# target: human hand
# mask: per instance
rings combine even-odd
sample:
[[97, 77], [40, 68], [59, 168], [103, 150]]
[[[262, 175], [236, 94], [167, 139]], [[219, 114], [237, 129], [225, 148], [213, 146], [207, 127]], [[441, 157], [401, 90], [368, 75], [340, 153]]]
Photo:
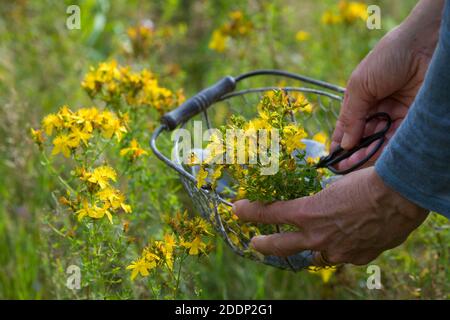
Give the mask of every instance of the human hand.
[[358, 265], [367, 264], [384, 251], [397, 246], [404, 242], [410, 233], [420, 225], [428, 215], [428, 211], [424, 210], [387, 187], [376, 173], [372, 166], [347, 175], [315, 195], [288, 201], [278, 202], [267, 205], [246, 200], [241, 200], [234, 203], [233, 210], [240, 220], [271, 224], [287, 224], [295, 226], [300, 230], [296, 232], [288, 232], [254, 237], [251, 242], [252, 247], [266, 255], [288, 256], [304, 250], [312, 250], [316, 252], [315, 264], [320, 266], [319, 251], [330, 264], [350, 263]]
[[[362, 137], [372, 134], [383, 129], [386, 124], [383, 120], [376, 120], [366, 123], [366, 119], [369, 115], [379, 112], [384, 112], [389, 114], [393, 120], [393, 124], [386, 136], [386, 144], [404, 119], [420, 88], [437, 43], [439, 26], [443, 4], [443, 0], [422, 0], [407, 20], [394, 30], [387, 34], [359, 65], [352, 74], [348, 83], [343, 105], [336, 126], [332, 139], [331, 149], [334, 150], [339, 144], [345, 149], [349, 149], [355, 146]], [[377, 142], [368, 148], [361, 150], [339, 164], [337, 169], [345, 169], [365, 158]], [[380, 154], [382, 149], [364, 166], [371, 166]]]

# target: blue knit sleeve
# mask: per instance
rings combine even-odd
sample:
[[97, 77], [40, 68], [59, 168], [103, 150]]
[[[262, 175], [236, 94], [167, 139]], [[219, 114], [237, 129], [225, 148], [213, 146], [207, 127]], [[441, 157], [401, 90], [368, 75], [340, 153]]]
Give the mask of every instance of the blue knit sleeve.
[[407, 116], [375, 165], [376, 170], [385, 183], [408, 199], [424, 208], [437, 212], [450, 218], [450, 1], [447, 0], [438, 45], [429, 68], [423, 85], [409, 111]]

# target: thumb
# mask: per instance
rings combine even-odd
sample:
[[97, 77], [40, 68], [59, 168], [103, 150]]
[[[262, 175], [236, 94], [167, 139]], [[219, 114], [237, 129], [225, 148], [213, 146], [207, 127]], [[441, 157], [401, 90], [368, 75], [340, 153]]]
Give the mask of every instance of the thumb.
[[339, 128], [340, 134], [341, 137], [336, 137], [336, 133], [334, 136], [334, 140], [338, 139], [342, 137], [342, 141], [338, 141], [344, 149], [349, 149], [355, 146], [359, 142], [363, 135], [367, 117], [370, 109], [374, 102], [375, 99], [367, 90], [365, 75], [357, 70], [351, 77], [346, 90], [343, 104], [336, 127]]

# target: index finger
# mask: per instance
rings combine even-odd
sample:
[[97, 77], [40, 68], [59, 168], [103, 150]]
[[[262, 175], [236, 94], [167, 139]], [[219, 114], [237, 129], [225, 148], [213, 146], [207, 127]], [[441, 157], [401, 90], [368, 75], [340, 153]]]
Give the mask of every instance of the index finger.
[[254, 202], [244, 199], [246, 200], [239, 200], [233, 204], [233, 211], [241, 220], [251, 222], [257, 222], [267, 224], [283, 224], [298, 225], [300, 219], [302, 219], [299, 209], [300, 205], [300, 199], [276, 202], [269, 204], [264, 204], [258, 201]]

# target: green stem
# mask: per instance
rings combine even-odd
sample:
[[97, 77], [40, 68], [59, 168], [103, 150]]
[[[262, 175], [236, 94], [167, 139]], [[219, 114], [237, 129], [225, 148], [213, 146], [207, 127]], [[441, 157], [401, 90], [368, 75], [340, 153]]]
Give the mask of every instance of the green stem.
[[178, 294], [179, 286], [181, 275], [182, 263], [183, 265], [184, 260], [186, 257], [185, 253], [181, 258], [181, 261], [180, 261], [178, 270], [176, 280], [176, 286], [174, 290], [174, 298], [175, 300]]
[[44, 159], [46, 163], [45, 164], [55, 176], [57, 176], [58, 179], [61, 184], [67, 188], [70, 192], [75, 194], [76, 192], [68, 183], [65, 179], [63, 179], [53, 166], [48, 158], [45, 153], [42, 153]]

